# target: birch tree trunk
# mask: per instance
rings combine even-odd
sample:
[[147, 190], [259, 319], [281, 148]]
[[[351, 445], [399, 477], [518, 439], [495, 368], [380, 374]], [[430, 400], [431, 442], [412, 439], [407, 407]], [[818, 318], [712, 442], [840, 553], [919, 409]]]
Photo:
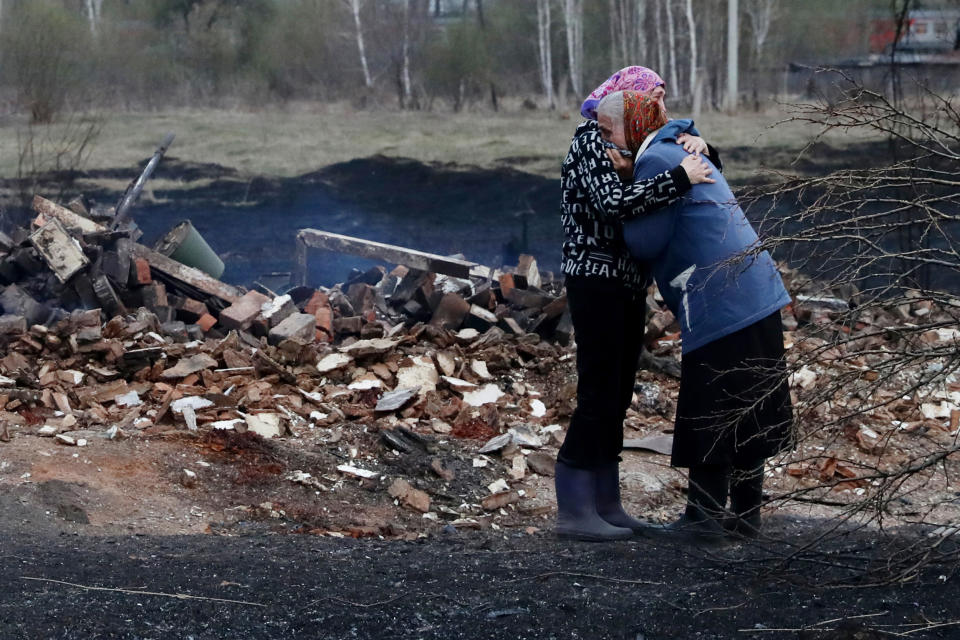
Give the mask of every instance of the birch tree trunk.
[[564, 0], [564, 11], [567, 41], [569, 74], [572, 89], [575, 94], [582, 98], [583, 70], [583, 0]]
[[410, 4], [411, 0], [404, 0], [403, 17], [403, 33], [401, 57], [401, 108], [405, 109], [410, 107], [412, 94], [411, 85], [409, 48], [410, 38]]
[[686, 0], [686, 15], [689, 34], [690, 61], [689, 82], [689, 89], [691, 101], [695, 99], [697, 88], [697, 77], [698, 59], [696, 26], [693, 11], [692, 0]]
[[634, 64], [638, 64], [637, 48], [635, 44], [637, 40], [636, 35], [636, 0], [610, 0], [611, 42], [611, 66], [617, 69]]
[[551, 17], [550, 0], [537, 0], [538, 46], [539, 61], [541, 81], [550, 110], [556, 108], [553, 79], [551, 41]]
[[677, 72], [675, 27], [672, 6], [672, 0], [664, 0], [666, 11], [668, 36], [669, 70], [670, 85], [676, 93], [680, 92]]
[[361, 4], [361, 0], [348, 0], [350, 10], [353, 16], [356, 33], [357, 46], [364, 78], [364, 83], [367, 88], [371, 88], [373, 84], [369, 69], [364, 42], [361, 18], [360, 14]]
[[610, 65], [611, 69], [619, 68], [621, 64], [620, 50], [618, 44], [618, 26], [620, 19], [619, 11], [620, 5], [620, 0], [609, 0], [609, 20], [610, 54]]
[[649, 67], [653, 64], [648, 58], [649, 46], [646, 31], [647, 0], [634, 0], [634, 5], [633, 20], [631, 32], [631, 44], [632, 54], [635, 61], [631, 64], [637, 64]]
[[728, 27], [727, 42], [728, 46], [727, 57], [728, 66], [726, 108], [731, 113], [735, 111], [738, 103], [739, 83], [738, 75], [739, 65], [739, 49], [738, 0], [728, 0]]
[[665, 30], [663, 27], [663, 4], [664, 0], [657, 0], [656, 6], [656, 15], [655, 20], [657, 40], [658, 56], [658, 73], [662, 75], [666, 75], [666, 57], [664, 36]]
[[749, 0], [745, 6], [745, 10], [750, 21], [753, 38], [753, 47], [756, 61], [761, 59], [765, 43], [769, 33], [775, 12], [777, 0]]
[[85, 3], [87, 15], [90, 25], [91, 33], [96, 36], [99, 25], [103, 0], [86, 0]]

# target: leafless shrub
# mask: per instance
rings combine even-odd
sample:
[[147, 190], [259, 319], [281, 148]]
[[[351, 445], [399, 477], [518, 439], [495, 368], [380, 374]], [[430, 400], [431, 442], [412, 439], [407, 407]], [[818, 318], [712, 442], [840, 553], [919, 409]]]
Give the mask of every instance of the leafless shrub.
[[104, 120], [97, 116], [70, 114], [57, 123], [29, 123], [17, 131], [17, 171], [16, 175], [21, 208], [26, 209], [41, 184], [45, 193], [52, 193], [56, 190], [56, 196], [60, 201], [73, 184], [78, 174], [86, 163], [102, 130]]
[[791, 120], [818, 126], [823, 133], [839, 130], [851, 136], [872, 133], [865, 163], [812, 178], [778, 174], [772, 182], [747, 194], [748, 213], [762, 228], [762, 248], [791, 266], [783, 271], [794, 302], [785, 317], [799, 326], [786, 334], [799, 446], [767, 469], [774, 503], [830, 509], [838, 519], [813, 542], [795, 549], [792, 560], [823, 548], [834, 534], [859, 529], [876, 532], [879, 539], [892, 530], [900, 532], [881, 565], [857, 568], [858, 579], [909, 580], [932, 561], [957, 560], [960, 513], [960, 280], [960, 113], [953, 98], [926, 93], [923, 113], [913, 105], [899, 104], [838, 74], [843, 99], [793, 106]]

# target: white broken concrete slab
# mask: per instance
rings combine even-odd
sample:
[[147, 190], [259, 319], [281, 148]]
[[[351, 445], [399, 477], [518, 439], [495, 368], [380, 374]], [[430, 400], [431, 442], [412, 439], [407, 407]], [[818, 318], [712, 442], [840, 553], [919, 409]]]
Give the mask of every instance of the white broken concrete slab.
[[486, 362], [479, 360], [472, 360], [470, 364], [471, 371], [480, 378], [484, 380], [489, 380], [494, 377], [489, 373]]
[[353, 390], [367, 390], [381, 388], [382, 386], [382, 381], [372, 374], [367, 374], [356, 380], [355, 380], [348, 385], [348, 389]]
[[434, 391], [439, 380], [439, 376], [435, 366], [430, 358], [426, 356], [418, 356], [411, 359], [412, 364], [399, 368], [396, 374], [398, 388], [419, 387], [419, 392], [421, 396], [428, 391]]
[[186, 396], [176, 400], [171, 403], [170, 408], [174, 413], [182, 413], [185, 407], [189, 407], [196, 411], [213, 406], [214, 402], [201, 396]]
[[249, 430], [265, 438], [280, 437], [283, 433], [283, 429], [282, 416], [277, 413], [260, 413], [258, 414], [241, 414]]
[[546, 415], [546, 406], [542, 401], [537, 399], [530, 400], [531, 413], [532, 417], [538, 418]]
[[119, 407], [128, 407], [139, 406], [143, 404], [142, 400], [136, 390], [130, 390], [129, 392], [116, 396], [114, 399], [115, 404]]
[[495, 403], [505, 394], [496, 384], [490, 383], [475, 391], [471, 391], [463, 393], [463, 401], [470, 406], [477, 407], [487, 404]]
[[791, 386], [799, 386], [804, 389], [809, 389], [814, 386], [818, 377], [816, 373], [805, 365], [801, 369], [790, 375], [790, 382]]
[[950, 418], [951, 412], [958, 410], [958, 407], [952, 403], [947, 401], [942, 401], [939, 403], [921, 403], [921, 411], [924, 417], [928, 419], [946, 419]]
[[353, 359], [351, 356], [341, 353], [333, 353], [325, 356], [318, 361], [316, 365], [317, 371], [322, 374], [330, 372], [344, 367], [350, 364]]

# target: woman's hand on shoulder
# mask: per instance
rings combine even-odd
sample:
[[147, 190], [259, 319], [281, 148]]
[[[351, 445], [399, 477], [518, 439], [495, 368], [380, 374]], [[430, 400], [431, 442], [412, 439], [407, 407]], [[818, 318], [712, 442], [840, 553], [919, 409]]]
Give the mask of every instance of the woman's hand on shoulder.
[[704, 183], [715, 183], [716, 181], [709, 177], [713, 169], [699, 154], [693, 154], [684, 158], [680, 165], [686, 172], [690, 182], [693, 185]]
[[702, 137], [692, 135], [687, 133], [683, 133], [678, 136], [675, 143], [682, 145], [685, 151], [694, 154], [704, 154], [709, 155], [708, 150], [708, 145]]
[[613, 165], [613, 167], [622, 181], [627, 182], [632, 182], [633, 178], [634, 166], [631, 158], [627, 158], [620, 154], [617, 150], [606, 148], [605, 150]]

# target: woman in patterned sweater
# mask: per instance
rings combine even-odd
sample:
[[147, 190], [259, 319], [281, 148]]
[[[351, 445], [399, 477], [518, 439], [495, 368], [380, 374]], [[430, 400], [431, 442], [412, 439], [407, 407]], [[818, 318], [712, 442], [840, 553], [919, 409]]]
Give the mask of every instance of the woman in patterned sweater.
[[[654, 72], [633, 66], [617, 73], [588, 98], [581, 112], [589, 118], [578, 126], [562, 168], [561, 218], [565, 234], [562, 265], [577, 344], [577, 407], [558, 457], [555, 479], [558, 511], [556, 533], [562, 537], [599, 541], [628, 538], [645, 525], [623, 512], [619, 488], [619, 456], [622, 449], [624, 417], [631, 398], [639, 355], [642, 347], [648, 268], [630, 257], [623, 242], [623, 222], [671, 204], [696, 184], [710, 181], [711, 168], [697, 155], [688, 156], [680, 165], [644, 181], [632, 182], [632, 157], [640, 146], [628, 141], [643, 140], [648, 132], [625, 132], [624, 122], [639, 120], [602, 115], [597, 122], [595, 106], [604, 95], [625, 89], [646, 89], [645, 93], [662, 101], [663, 83]], [[707, 150], [701, 138], [690, 135], [679, 142], [691, 151]]]

